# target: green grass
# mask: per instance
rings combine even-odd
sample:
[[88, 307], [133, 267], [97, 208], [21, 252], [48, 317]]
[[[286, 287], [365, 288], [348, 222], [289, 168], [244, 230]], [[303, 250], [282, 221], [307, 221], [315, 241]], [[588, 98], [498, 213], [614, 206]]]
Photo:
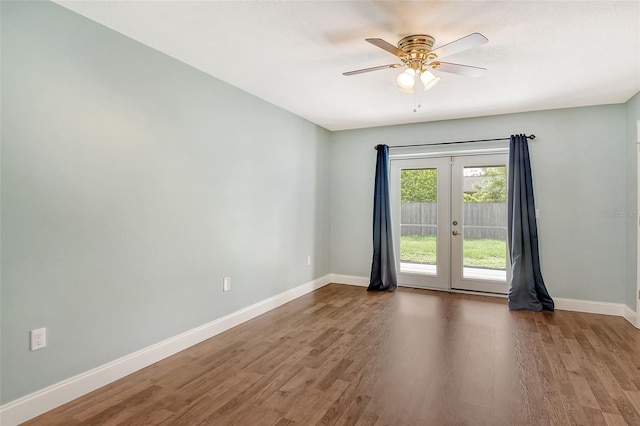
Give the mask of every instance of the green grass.
[[[471, 267], [498, 269], [506, 269], [506, 241], [489, 239], [467, 239], [463, 241], [464, 261], [464, 266]], [[428, 264], [436, 264], [436, 240], [435, 236], [401, 236], [401, 261], [406, 262]]]
[[400, 260], [406, 262], [428, 264], [436, 264], [436, 240], [435, 236], [401, 236], [401, 253]]

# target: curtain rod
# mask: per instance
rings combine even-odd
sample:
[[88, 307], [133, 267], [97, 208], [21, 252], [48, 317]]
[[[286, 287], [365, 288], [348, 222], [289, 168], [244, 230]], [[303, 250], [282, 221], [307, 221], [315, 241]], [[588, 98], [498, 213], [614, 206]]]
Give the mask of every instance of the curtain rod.
[[[400, 145], [393, 146], [389, 146], [389, 148], [401, 148], [412, 147], [429, 146], [446, 145], [466, 143], [479, 142], [497, 141], [510, 140], [510, 138], [496, 138], [492, 139], [472, 140], [463, 141], [447, 142], [425, 144]], [[524, 137], [528, 138], [526, 139], [534, 140], [536, 136], [532, 134]], [[377, 146], [378, 145], [374, 146], [374, 150], [377, 150]]]

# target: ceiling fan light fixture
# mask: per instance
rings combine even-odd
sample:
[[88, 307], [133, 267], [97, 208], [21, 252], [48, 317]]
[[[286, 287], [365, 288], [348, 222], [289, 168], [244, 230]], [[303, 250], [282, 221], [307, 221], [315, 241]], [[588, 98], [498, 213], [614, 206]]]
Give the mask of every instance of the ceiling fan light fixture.
[[429, 71], [428, 70], [424, 70], [421, 74], [420, 79], [421, 77], [421, 80], [424, 85], [424, 90], [426, 91], [432, 88], [440, 81], [440, 77], [438, 77], [433, 74]]
[[430, 90], [440, 81], [440, 77], [432, 74], [431, 68], [440, 72], [451, 73], [471, 77], [479, 77], [487, 70], [483, 68], [447, 62], [441, 62], [441, 59], [487, 43], [488, 39], [480, 33], [473, 33], [454, 41], [432, 50], [435, 41], [434, 37], [426, 34], [417, 34], [404, 37], [398, 42], [397, 46], [379, 38], [368, 38], [364, 40], [375, 46], [390, 53], [403, 62], [344, 72], [343, 75], [348, 76], [392, 68], [409, 67], [397, 76], [396, 81], [401, 92], [414, 94], [416, 100], [419, 95], [416, 90], [421, 91], [419, 85], [416, 89], [416, 80], [420, 79], [425, 91]]
[[412, 90], [415, 84], [415, 76], [416, 72], [413, 68], [408, 68], [397, 76], [396, 80], [398, 85], [401, 89], [408, 90]]

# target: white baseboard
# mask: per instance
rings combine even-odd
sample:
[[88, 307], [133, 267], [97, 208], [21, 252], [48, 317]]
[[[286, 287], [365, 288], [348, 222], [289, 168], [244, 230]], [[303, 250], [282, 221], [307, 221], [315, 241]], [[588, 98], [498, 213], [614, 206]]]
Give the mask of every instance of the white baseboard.
[[[561, 298], [554, 297], [555, 308], [559, 310], [575, 311], [580, 312], [619, 316], [624, 317], [635, 326], [637, 326], [636, 317], [636, 313], [624, 304], [620, 303], [601, 302], [595, 301]], [[331, 282], [335, 283], [358, 286], [368, 286], [369, 282], [369, 278], [365, 277], [335, 274], [330, 275]], [[450, 290], [457, 293], [463, 293], [478, 294], [486, 296], [490, 294], [481, 294], [483, 293]], [[502, 295], [495, 295], [498, 297], [505, 297]]]
[[638, 328], [640, 328], [640, 323], [638, 323], [637, 315], [636, 311], [635, 311], [625, 304], [624, 307], [624, 315], [623, 313], [624, 318], [628, 320], [631, 324]]
[[231, 328], [267, 312], [303, 295], [320, 288], [332, 282], [330, 274], [310, 282], [303, 284], [208, 323], [93, 369], [8, 403], [0, 407], [0, 424], [4, 426], [13, 426], [26, 421], [81, 396], [203, 341]]
[[370, 280], [369, 278], [356, 276], [335, 274], [330, 274], [330, 278], [332, 283], [351, 285], [357, 286], [368, 287]]
[[553, 297], [556, 309], [561, 310], [608, 315], [623, 316], [624, 312], [624, 304], [620, 303], [603, 302]]

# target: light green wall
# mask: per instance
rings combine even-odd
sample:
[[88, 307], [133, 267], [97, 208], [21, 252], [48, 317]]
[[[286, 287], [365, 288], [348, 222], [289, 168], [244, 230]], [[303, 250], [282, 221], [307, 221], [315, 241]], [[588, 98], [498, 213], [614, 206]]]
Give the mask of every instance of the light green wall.
[[626, 135], [625, 146], [626, 168], [626, 198], [627, 202], [625, 214], [626, 220], [626, 277], [625, 304], [635, 311], [637, 310], [637, 279], [636, 275], [637, 261], [637, 232], [638, 210], [637, 203], [638, 199], [637, 194], [637, 174], [638, 166], [637, 123], [640, 118], [640, 92], [634, 96], [625, 104], [626, 114]]
[[625, 283], [625, 217], [610, 216], [611, 211], [622, 211], [626, 208], [625, 173], [625, 105], [608, 105], [436, 122], [336, 132], [332, 134], [331, 164], [332, 174], [331, 256], [333, 273], [369, 277], [371, 261], [371, 234], [375, 153], [373, 146], [380, 143], [391, 145], [505, 137], [515, 133], [534, 133], [537, 137], [530, 145], [536, 204], [540, 210], [539, 227], [542, 271], [551, 296], [620, 303], [624, 301]]
[[[2, 172], [1, 399], [4, 403], [133, 352], [329, 273], [329, 132], [50, 2], [2, 2]], [[28, 351], [29, 329], [47, 326], [49, 345], [45, 350]], [[222, 293], [222, 278], [232, 276], [232, 291]], [[313, 255], [312, 267], [306, 265], [307, 255]]]

